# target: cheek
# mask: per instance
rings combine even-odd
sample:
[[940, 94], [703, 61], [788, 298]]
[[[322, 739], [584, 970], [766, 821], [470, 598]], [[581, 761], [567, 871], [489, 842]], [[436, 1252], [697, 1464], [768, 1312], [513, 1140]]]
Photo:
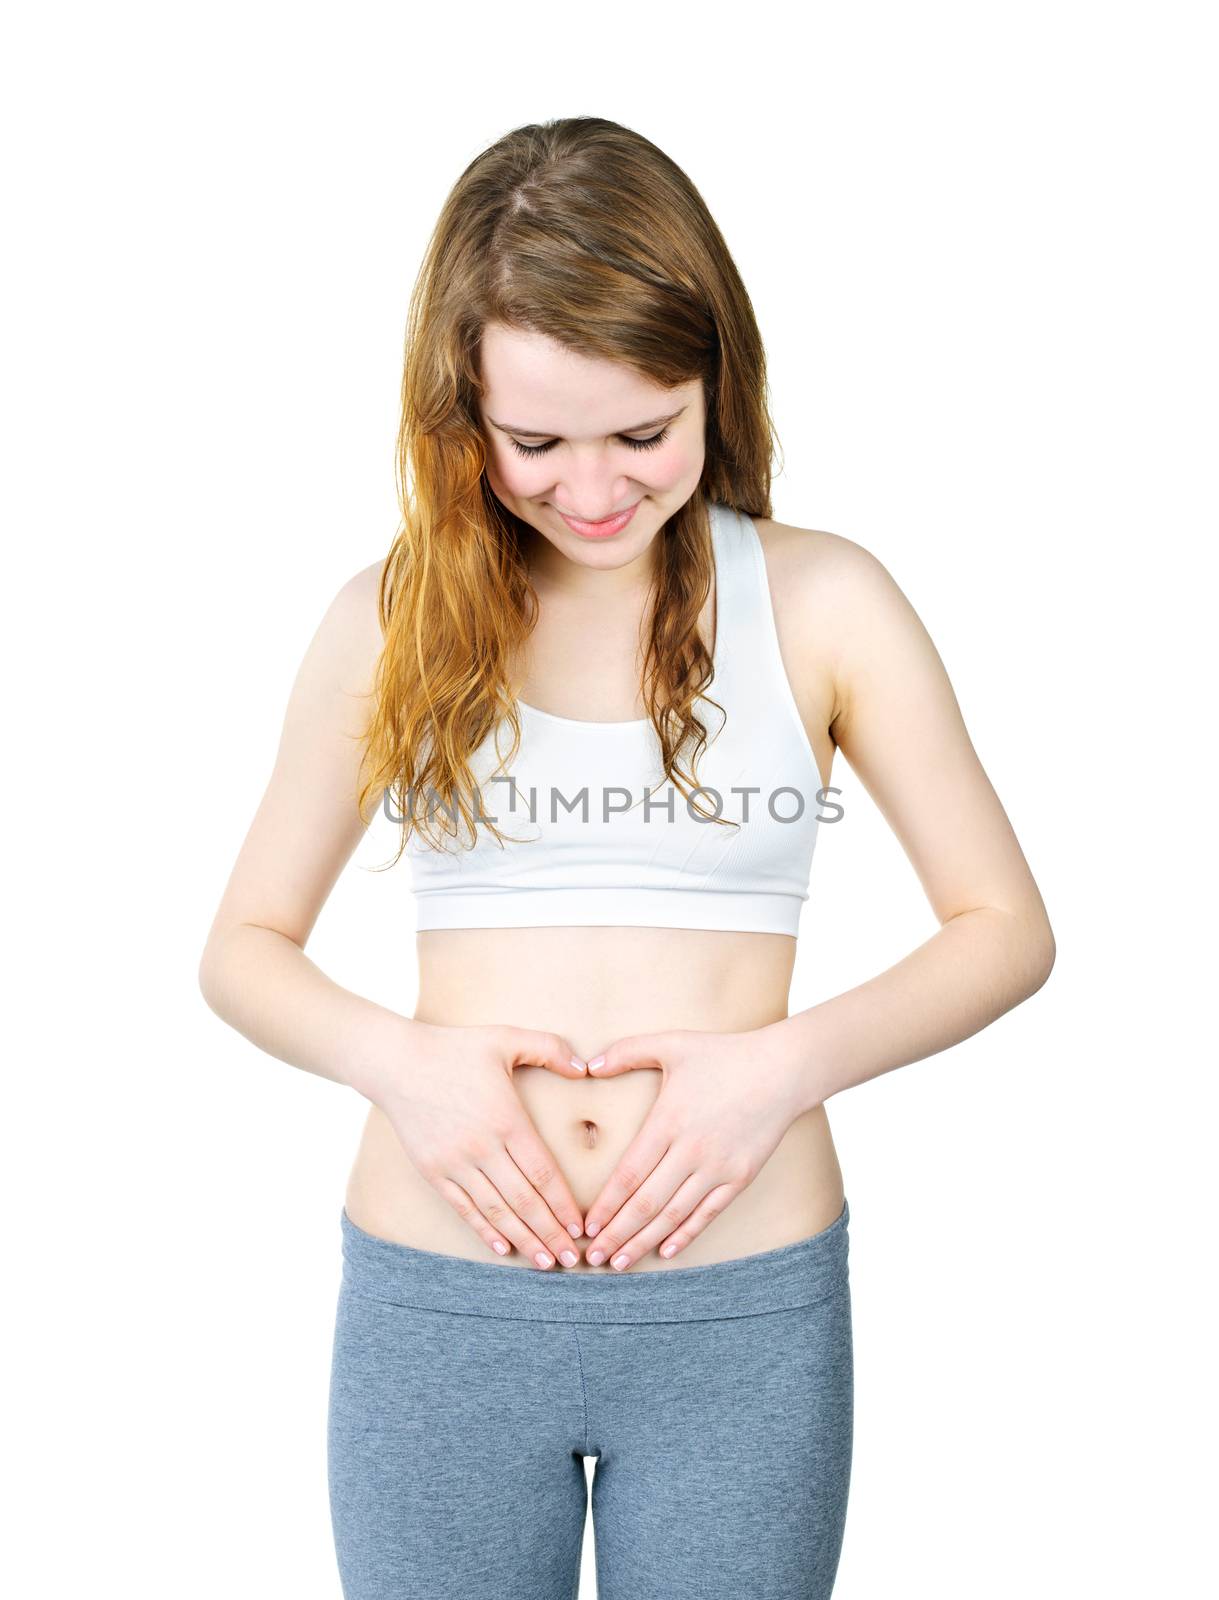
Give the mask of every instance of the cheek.
[[509, 450], [500, 449], [490, 460], [488, 466], [492, 469], [500, 487], [509, 495], [520, 498], [526, 498], [547, 488], [553, 476], [543, 464], [545, 457], [532, 461], [517, 456]]
[[658, 486], [676, 487], [698, 478], [702, 471], [705, 458], [705, 448], [702, 439], [675, 440], [666, 444], [654, 453], [653, 465], [648, 473], [641, 472], [640, 476], [646, 476]]
[[703, 441], [679, 438], [670, 440], [656, 449], [631, 453], [631, 458], [622, 464], [622, 474], [657, 493], [666, 493], [680, 488], [700, 475], [703, 467]]

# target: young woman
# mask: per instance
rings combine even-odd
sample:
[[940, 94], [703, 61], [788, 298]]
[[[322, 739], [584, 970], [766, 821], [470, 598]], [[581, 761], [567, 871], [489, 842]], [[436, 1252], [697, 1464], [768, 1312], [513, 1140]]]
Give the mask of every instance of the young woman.
[[[824, 1104], [834, 1093], [960, 1042], [1036, 991], [1053, 965], [1053, 939], [1038, 889], [971, 744], [937, 651], [884, 566], [849, 539], [773, 521], [764, 353], [747, 293], [697, 190], [658, 148], [612, 121], [581, 117], [517, 129], [474, 160], [446, 200], [411, 304], [400, 429], [403, 526], [387, 558], [350, 578], [327, 611], [294, 684], [274, 773], [222, 900], [200, 969], [206, 1000], [272, 1055], [355, 1088], [371, 1104], [340, 1217], [343, 1263], [330, 1397], [329, 1470], [337, 1554], [347, 1600], [402, 1596], [566, 1600], [576, 1592], [590, 1458], [599, 1600], [697, 1595], [809, 1600], [831, 1594], [843, 1535], [851, 1460], [853, 1384], [846, 1197]], [[795, 1016], [786, 1005], [818, 824], [839, 814], [828, 789], [839, 748], [895, 829], [943, 926], [891, 971]], [[317, 915], [380, 802], [399, 815], [416, 898], [419, 986], [415, 1015], [401, 1017], [333, 984], [303, 953]]]

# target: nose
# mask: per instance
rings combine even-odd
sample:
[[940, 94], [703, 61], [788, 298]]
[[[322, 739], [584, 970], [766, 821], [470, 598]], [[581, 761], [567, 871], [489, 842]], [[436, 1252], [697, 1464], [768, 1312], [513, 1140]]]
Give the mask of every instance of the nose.
[[593, 462], [581, 471], [571, 470], [554, 486], [553, 501], [560, 510], [578, 520], [593, 522], [605, 520], [628, 508], [637, 498], [630, 479], [620, 472], [611, 472]]

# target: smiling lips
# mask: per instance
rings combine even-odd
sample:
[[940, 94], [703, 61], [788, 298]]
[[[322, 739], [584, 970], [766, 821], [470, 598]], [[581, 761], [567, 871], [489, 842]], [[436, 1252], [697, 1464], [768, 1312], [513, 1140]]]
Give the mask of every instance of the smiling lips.
[[580, 536], [592, 539], [609, 537], [619, 532], [628, 524], [637, 508], [637, 504], [609, 518], [596, 522], [587, 522], [568, 516], [560, 511], [559, 513], [570, 528]]

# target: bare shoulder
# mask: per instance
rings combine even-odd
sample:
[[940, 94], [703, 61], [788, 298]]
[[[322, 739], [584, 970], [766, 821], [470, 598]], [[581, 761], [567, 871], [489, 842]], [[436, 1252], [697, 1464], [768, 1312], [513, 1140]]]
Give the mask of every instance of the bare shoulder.
[[869, 595], [894, 581], [878, 558], [859, 543], [836, 533], [781, 523], [770, 519], [754, 519], [763, 547], [772, 584], [783, 594], [795, 589], [802, 615], [823, 620], [852, 611], [859, 604], [867, 605]]
[[344, 685], [367, 682], [380, 656], [384, 641], [380, 618], [380, 597], [382, 574], [385, 563], [383, 558], [363, 567], [345, 581], [334, 595], [318, 628], [314, 643], [319, 652], [324, 655]]
[[345, 593], [365, 603], [371, 602], [375, 608], [378, 602], [382, 576], [386, 563], [386, 558], [381, 558], [362, 568], [349, 578], [340, 592]]
[[380, 606], [381, 583], [386, 560], [379, 559], [355, 572], [339, 589], [332, 603], [336, 615], [346, 628], [359, 635], [381, 639]]
[[297, 671], [286, 714], [287, 729], [317, 732], [327, 725], [327, 719], [335, 720], [340, 732], [349, 737], [359, 734], [368, 697], [373, 691], [384, 642], [380, 619], [380, 588], [383, 560], [357, 570], [335, 590], [314, 630]]
[[847, 700], [849, 678], [859, 664], [859, 653], [879, 645], [878, 633], [897, 625], [905, 600], [882, 562], [858, 542], [827, 530], [806, 528], [758, 517], [754, 520], [764, 552], [775, 618], [784, 657], [791, 662], [792, 682], [811, 710], [818, 709], [827, 726], [834, 726]]
[[275, 929], [303, 948], [341, 870], [363, 836], [368, 822], [357, 804], [368, 706], [381, 648], [378, 596], [382, 563], [377, 562], [353, 574], [334, 592], [299, 664], [286, 707], [273, 770], [230, 877], [207, 944], [242, 922]]

